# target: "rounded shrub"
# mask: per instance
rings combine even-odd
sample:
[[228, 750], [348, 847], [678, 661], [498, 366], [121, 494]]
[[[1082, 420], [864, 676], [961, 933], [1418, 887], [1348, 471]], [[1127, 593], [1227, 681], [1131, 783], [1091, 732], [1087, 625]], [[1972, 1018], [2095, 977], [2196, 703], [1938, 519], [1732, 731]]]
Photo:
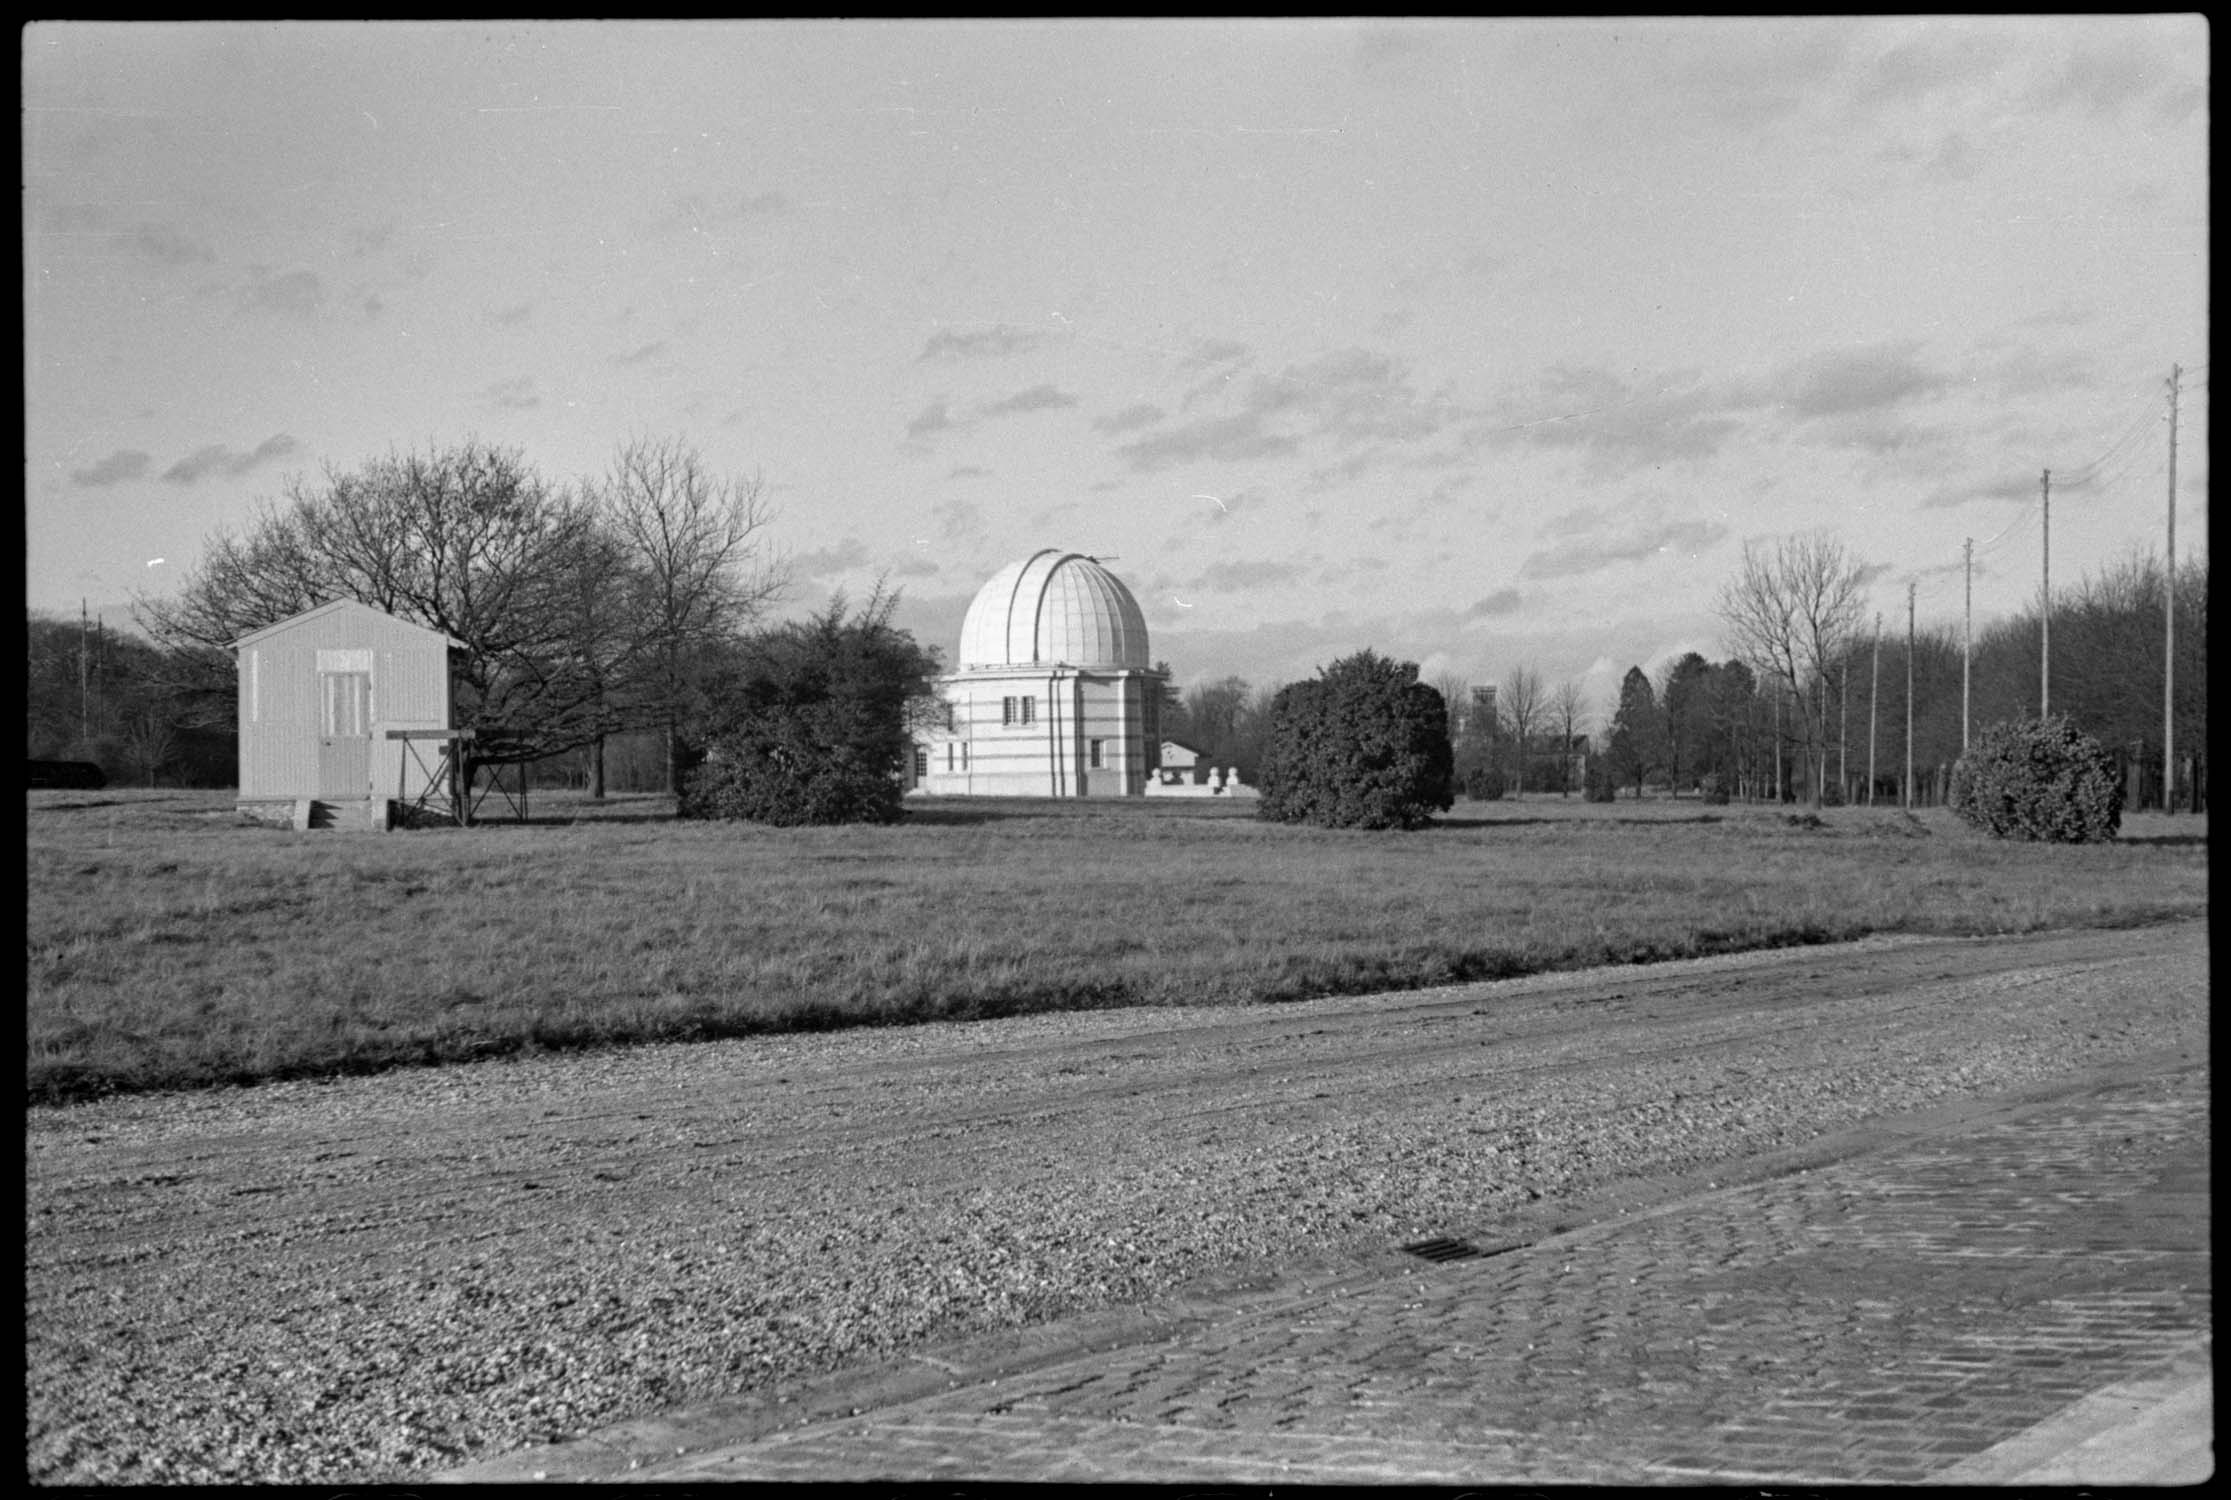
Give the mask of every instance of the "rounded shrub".
[[1953, 768], [1948, 805], [1963, 821], [1995, 837], [2059, 843], [2084, 843], [2112, 839], [2119, 829], [2124, 789], [2113, 762], [2096, 741], [2078, 731], [2067, 717], [2011, 719], [1985, 728]]
[[1464, 794], [1469, 800], [1490, 801], [1503, 799], [1506, 791], [1505, 778], [1500, 769], [1492, 766], [1472, 766], [1464, 774], [1462, 782]]
[[1273, 699], [1268, 743], [1260, 769], [1258, 816], [1266, 820], [1355, 829], [1417, 829], [1453, 806], [1454, 778], [1444, 699], [1438, 690], [1418, 681], [1416, 663], [1394, 661], [1366, 650], [1322, 668], [1317, 678], [1287, 685]]
[[1731, 798], [1723, 776], [1718, 772], [1708, 772], [1700, 778], [1698, 785], [1700, 798], [1706, 805], [1727, 805]]

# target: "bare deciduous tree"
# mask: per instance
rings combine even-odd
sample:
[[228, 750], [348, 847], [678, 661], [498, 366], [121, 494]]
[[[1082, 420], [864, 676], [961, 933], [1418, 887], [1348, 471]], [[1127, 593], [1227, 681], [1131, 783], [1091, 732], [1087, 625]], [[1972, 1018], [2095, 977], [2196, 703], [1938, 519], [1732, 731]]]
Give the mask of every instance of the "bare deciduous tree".
[[350, 598], [449, 635], [466, 644], [459, 666], [459, 712], [472, 728], [503, 732], [482, 741], [499, 758], [524, 758], [579, 746], [594, 733], [596, 700], [591, 681], [575, 665], [577, 630], [564, 605], [581, 569], [596, 566], [594, 516], [577, 498], [550, 486], [514, 452], [469, 439], [451, 447], [375, 459], [352, 473], [327, 469], [323, 485], [289, 479], [280, 505], [265, 506], [244, 535], [219, 534], [173, 599], [139, 601], [136, 613], [149, 631], [195, 678], [188, 684], [211, 712], [228, 712], [234, 688], [230, 644], [247, 633], [332, 600]]
[[1559, 787], [1562, 795], [1569, 796], [1570, 768], [1573, 744], [1588, 713], [1587, 699], [1581, 683], [1577, 678], [1567, 678], [1558, 683], [1549, 696], [1549, 711], [1553, 721], [1561, 726]]
[[1452, 670], [1445, 670], [1435, 675], [1429, 684], [1442, 694], [1448, 717], [1448, 732], [1452, 750], [1463, 735], [1466, 716], [1470, 706], [1470, 682], [1463, 675]]
[[1765, 674], [1779, 680], [1808, 710], [1798, 716], [1801, 740], [1812, 759], [1812, 804], [1818, 808], [1823, 801], [1828, 735], [1827, 675], [1847, 642], [1855, 636], [1863, 614], [1862, 567], [1831, 534], [1817, 533], [1745, 544], [1740, 574], [1721, 587], [1717, 607], [1738, 655]]
[[765, 552], [763, 533], [773, 519], [760, 479], [722, 478], [708, 471], [697, 451], [681, 439], [639, 437], [620, 446], [604, 476], [586, 486], [601, 519], [625, 553], [635, 577], [634, 638], [654, 676], [653, 713], [667, 740], [670, 773], [677, 787], [686, 752], [679, 731], [691, 715], [694, 684], [692, 662], [698, 647], [733, 636], [780, 596], [786, 582], [785, 565]]
[[1543, 683], [1537, 669], [1521, 665], [1512, 668], [1501, 686], [1498, 709], [1515, 737], [1517, 761], [1514, 794], [1523, 795], [1527, 761], [1527, 740], [1534, 727], [1541, 721], [1546, 706]]

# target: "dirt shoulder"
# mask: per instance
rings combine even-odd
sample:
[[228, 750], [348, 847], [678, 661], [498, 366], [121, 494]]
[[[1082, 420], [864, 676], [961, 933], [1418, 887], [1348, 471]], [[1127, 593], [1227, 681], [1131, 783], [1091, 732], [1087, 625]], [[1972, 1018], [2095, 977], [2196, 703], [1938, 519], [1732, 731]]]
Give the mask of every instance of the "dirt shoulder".
[[762, 1391], [943, 1339], [1141, 1302], [1258, 1264], [1363, 1255], [1434, 1234], [1493, 1235], [1640, 1202], [1675, 1179], [1757, 1169], [1884, 1118], [2061, 1086], [2110, 1070], [2206, 1057], [2208, 955], [2204, 925], [1983, 940], [1890, 940], [1248, 1010], [1117, 1012], [653, 1048], [27, 1112], [28, 1469], [36, 1482], [370, 1481], [413, 1476], [680, 1404]]

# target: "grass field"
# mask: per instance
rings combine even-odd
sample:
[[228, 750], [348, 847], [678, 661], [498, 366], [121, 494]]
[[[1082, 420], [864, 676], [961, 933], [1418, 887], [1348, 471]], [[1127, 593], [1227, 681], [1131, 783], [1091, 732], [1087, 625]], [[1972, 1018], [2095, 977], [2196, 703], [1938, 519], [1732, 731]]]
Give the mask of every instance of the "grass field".
[[227, 792], [27, 793], [27, 1086], [31, 1101], [427, 1064], [529, 1050], [1128, 1005], [1189, 1006], [1274, 1001], [1900, 932], [1985, 934], [2198, 917], [2207, 911], [2206, 817], [2131, 816], [2117, 844], [2074, 848], [1992, 843], [1937, 810], [1831, 809], [1812, 827], [1801, 811], [1663, 800], [1595, 805], [1550, 797], [1459, 806], [1438, 828], [1415, 834], [1334, 833], [1257, 823], [1248, 804], [1153, 800], [1120, 804], [924, 801], [897, 827], [794, 830], [676, 823], [669, 799], [536, 794], [533, 821], [387, 834], [295, 833], [238, 824]]

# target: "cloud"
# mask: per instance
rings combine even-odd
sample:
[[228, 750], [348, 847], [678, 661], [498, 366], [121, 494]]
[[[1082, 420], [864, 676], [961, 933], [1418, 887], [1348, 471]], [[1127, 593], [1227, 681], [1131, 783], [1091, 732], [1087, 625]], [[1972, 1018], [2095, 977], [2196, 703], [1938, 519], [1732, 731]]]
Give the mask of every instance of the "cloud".
[[745, 225], [781, 216], [790, 209], [790, 199], [778, 190], [709, 200], [694, 193], [683, 194], [672, 200], [671, 207], [652, 224], [650, 233], [660, 237], [682, 234], [702, 235], [724, 224]]
[[286, 434], [279, 434], [267, 439], [250, 452], [241, 454], [223, 445], [207, 445], [163, 471], [161, 479], [174, 484], [190, 484], [211, 474], [235, 478], [299, 450], [298, 441]]
[[857, 538], [846, 537], [836, 547], [795, 556], [791, 560], [792, 570], [802, 579], [822, 579], [862, 567], [870, 561], [869, 554]]
[[245, 310], [273, 312], [288, 316], [309, 318], [316, 314], [325, 299], [321, 281], [315, 273], [303, 270], [274, 275], [264, 266], [249, 267], [250, 282], [242, 293], [242, 305]]
[[1920, 104], [1937, 95], [1949, 93], [1968, 95], [1987, 87], [1989, 79], [2008, 65], [2011, 53], [2006, 37], [1995, 30], [1946, 18], [1937, 18], [1922, 32], [1905, 37], [1863, 68], [1854, 93], [1858, 103]]
[[1919, 504], [1924, 508], [1949, 508], [1974, 503], [2025, 500], [2038, 496], [2042, 491], [2038, 481], [2023, 477], [1944, 486], [1923, 498]]
[[1014, 395], [981, 407], [978, 412], [979, 417], [988, 417], [1078, 406], [1078, 398], [1060, 391], [1052, 385], [1042, 383]]
[[140, 450], [119, 450], [87, 468], [71, 471], [70, 478], [73, 483], [85, 487], [105, 487], [140, 478], [145, 474], [151, 463], [150, 455]]
[[1503, 445], [1521, 444], [1577, 451], [1593, 469], [1610, 472], [1652, 467], [1668, 462], [1711, 457], [1741, 428], [1736, 414], [1747, 401], [1706, 384], [1695, 371], [1671, 372], [1652, 386], [1633, 384], [1605, 369], [1562, 366], [1552, 369], [1535, 391], [1504, 397], [1496, 422], [1475, 429], [1474, 440]]
[[[1370, 441], [1409, 441], [1438, 434], [1458, 412], [1446, 398], [1421, 396], [1412, 386], [1405, 368], [1387, 355], [1349, 347], [1268, 375], [1252, 375], [1236, 393], [1237, 411], [1199, 416], [1117, 447], [1117, 454], [1136, 470], [1151, 471], [1190, 461], [1244, 462], [1295, 451], [1306, 441], [1320, 439], [1344, 445]], [[1208, 346], [1210, 350], [1226, 352], [1239, 346]]]
[[612, 356], [610, 363], [621, 366], [629, 366], [643, 363], [654, 358], [665, 351], [669, 345], [664, 341], [656, 341], [640, 347], [628, 353]]
[[515, 305], [494, 310], [489, 315], [491, 321], [504, 326], [517, 326], [525, 323], [532, 316], [533, 304], [530, 300]]
[[941, 572], [939, 564], [917, 555], [908, 555], [890, 566], [889, 570], [895, 577], [934, 577]]
[[1773, 378], [1773, 384], [1786, 392], [1785, 403], [1802, 417], [1815, 418], [1878, 411], [1941, 392], [1947, 383], [1945, 378], [1926, 369], [1914, 356], [1919, 345], [1909, 342], [1820, 355], [1785, 368]]
[[1830, 92], [1846, 64], [1851, 42], [1846, 28], [1829, 26], [1811, 19], [1720, 21], [1696, 38], [1679, 40], [1657, 66], [1701, 108], [1738, 127], [1756, 128], [1796, 113]]
[[1509, 587], [1494, 592], [1477, 601], [1463, 612], [1466, 619], [1493, 617], [1516, 613], [1522, 605], [1523, 596], [1520, 590], [1514, 587]]
[[1151, 403], [1139, 402], [1128, 406], [1108, 416], [1096, 419], [1092, 424], [1097, 430], [1110, 433], [1121, 433], [1152, 425], [1167, 415], [1162, 408]]
[[178, 267], [215, 262], [215, 251], [205, 242], [171, 226], [149, 221], [125, 223], [111, 209], [99, 204], [67, 203], [58, 205], [44, 213], [41, 228], [45, 234], [98, 239], [126, 255], [163, 267]]
[[142, 223], [122, 238], [125, 246], [139, 257], [165, 266], [181, 266], [212, 262], [216, 259], [215, 252], [206, 244], [165, 226]]
[[1879, 413], [1861, 413], [1821, 419], [1811, 424], [1807, 433], [1813, 440], [1839, 447], [1858, 449], [1883, 457], [1925, 455], [1939, 451], [1952, 435], [1947, 428], [1903, 420]]
[[1219, 562], [1200, 573], [1187, 586], [1195, 589], [1220, 592], [1236, 592], [1288, 583], [1301, 576], [1303, 570], [1296, 565], [1267, 561]]
[[1520, 578], [1539, 579], [1582, 576], [1625, 562], [1643, 561], [1665, 553], [1692, 555], [1728, 536], [1729, 528], [1722, 523], [1699, 520], [1672, 520], [1639, 526], [1628, 525], [1607, 536], [1576, 536], [1531, 556], [1519, 570]]
[[971, 332], [943, 329], [931, 336], [918, 358], [921, 361], [999, 357], [1027, 351], [1039, 347], [1047, 341], [1047, 335], [1005, 325], [996, 326]]
[[937, 523], [941, 538], [951, 541], [969, 540], [981, 536], [983, 528], [983, 514], [980, 507], [967, 500], [946, 500], [933, 506], [931, 512]]
[[1169, 432], [1123, 445], [1116, 451], [1133, 469], [1148, 472], [1199, 459], [1223, 462], [1240, 462], [1290, 453], [1300, 445], [1295, 438], [1266, 430], [1261, 414], [1249, 412], [1230, 417], [1197, 419]]
[[[2075, 30], [2076, 41], [2063, 64], [2035, 90], [2034, 101], [2047, 107], [2079, 109], [2096, 117], [2119, 117], [2125, 110], [2167, 84], [2183, 83], [2175, 56], [2162, 41], [2129, 34], [2116, 34], [2112, 39], [2094, 42], [2105, 33], [2089, 28]], [[2204, 52], [2207, 46], [2204, 25], [2193, 33]]]
[[523, 376], [491, 384], [484, 391], [484, 397], [500, 409], [513, 410], [532, 409], [540, 404], [540, 399], [534, 392], [534, 380], [530, 377]]
[[989, 477], [991, 471], [983, 467], [975, 465], [958, 465], [951, 469], [946, 476], [949, 479], [961, 479]]
[[1194, 347], [1179, 364], [1180, 371], [1189, 373], [1196, 370], [1249, 363], [1252, 356], [1248, 345], [1230, 340], [1204, 340], [1196, 343]]
[[939, 399], [931, 403], [908, 424], [907, 433], [909, 438], [920, 438], [955, 426], [946, 401]]

